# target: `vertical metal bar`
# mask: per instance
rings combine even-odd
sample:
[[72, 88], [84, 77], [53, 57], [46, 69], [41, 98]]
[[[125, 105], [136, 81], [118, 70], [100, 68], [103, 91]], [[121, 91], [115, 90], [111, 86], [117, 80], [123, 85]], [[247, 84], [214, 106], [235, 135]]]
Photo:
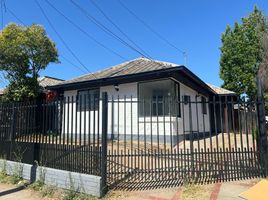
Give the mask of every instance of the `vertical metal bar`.
[[101, 159], [102, 163], [101, 167], [102, 187], [102, 197], [107, 191], [107, 143], [108, 125], [108, 97], [106, 92], [104, 93], [102, 93], [102, 152]]
[[126, 172], [126, 154], [127, 156], [126, 151], [126, 133], [127, 135], [126, 130], [126, 96], [124, 96], [124, 175]]
[[[165, 161], [164, 159], [165, 166], [167, 165], [166, 160], [166, 151], [167, 153], [166, 144], [166, 136], [167, 138], [166, 133], [166, 122], [165, 118], [166, 112], [165, 108], [166, 100], [163, 96], [163, 104], [162, 108], [163, 116], [162, 115], [163, 121], [163, 132], [164, 136], [163, 134], [164, 139], [163, 137], [164, 141], [164, 151]], [[161, 152], [161, 156], [163, 156], [162, 154]], [[160, 160], [163, 161], [163, 159]], [[162, 150], [161, 151], [162, 153]]]
[[[96, 157], [96, 134], [97, 136], [96, 131], [96, 104], [95, 100], [94, 95], [90, 94], [90, 99], [91, 105], [90, 109], [91, 107], [93, 111], [93, 133], [92, 131], [93, 137], [93, 153], [92, 151], [93, 156], [93, 160], [92, 161], [94, 170], [96, 173], [97, 168]], [[93, 108], [92, 106], [93, 103]]]
[[190, 133], [190, 147], [191, 163], [191, 167], [190, 172], [191, 172], [190, 176], [194, 175], [192, 174], [194, 170], [195, 166], [194, 165], [194, 140], [193, 125], [192, 110], [192, 103], [190, 99], [189, 104], [189, 117]]
[[[112, 157], [115, 157], [114, 150], [114, 133], [115, 135], [114, 130], [115, 125], [114, 120], [115, 122], [114, 117], [114, 113], [115, 115], [114, 108], [114, 97], [112, 94], [111, 109], [111, 149]], [[115, 171], [113, 168], [114, 172], [115, 172]]]
[[[197, 133], [197, 138], [198, 152], [200, 152], [200, 139], [199, 124], [199, 114], [198, 107], [198, 103], [197, 94], [195, 97], [195, 102], [196, 108], [195, 106], [196, 112], [196, 119]], [[200, 154], [198, 154], [198, 159], [200, 162]], [[199, 168], [201, 166], [195, 165]], [[204, 136], [204, 133], [203, 134]]]
[[[183, 153], [181, 153], [182, 157], [181, 157], [184, 162], [183, 161], [182, 166], [184, 166], [184, 170], [186, 166], [186, 144], [185, 139], [186, 141], [185, 128], [185, 118], [184, 111], [185, 107], [184, 109], [185, 105], [184, 107], [185, 102], [183, 100], [182, 105], [182, 109], [183, 107], [182, 112], [182, 121], [183, 131], [182, 129], [183, 133]], [[184, 177], [184, 171], [182, 177], [183, 179]]]
[[10, 135], [10, 139], [9, 137], [10, 143], [10, 150], [9, 154], [10, 152], [9, 158], [13, 160], [13, 154], [12, 156], [13, 151], [16, 151], [16, 149], [14, 149], [15, 142], [15, 138], [14, 138], [16, 131], [16, 104], [14, 101], [12, 104], [12, 113], [11, 117], [12, 115], [11, 121], [12, 119], [10, 126], [11, 124]]
[[87, 156], [87, 157], [89, 161], [88, 166], [89, 164], [89, 172], [92, 173], [93, 169], [92, 151], [92, 146], [91, 142], [92, 144], [91, 137], [91, 109], [92, 103], [91, 105], [90, 97], [89, 93], [86, 93], [86, 99], [85, 106], [87, 110], [88, 116], [88, 121], [87, 119], [88, 125], [87, 123], [88, 133], [88, 143], [87, 147], [89, 156]]
[[[181, 98], [177, 97], [179, 98], [174, 100], [175, 107], [175, 111], [176, 125], [176, 149], [174, 158], [178, 160], [174, 163], [176, 163], [176, 167], [175, 174], [176, 172], [175, 178], [179, 178], [180, 168], [179, 147], [179, 142], [180, 144], [179, 137], [179, 125], [178, 121], [179, 115], [178, 110], [180, 106], [180, 102], [179, 99]], [[178, 95], [180, 95], [179, 93]], [[179, 85], [178, 86], [179, 88]]]
[[131, 148], [131, 168], [133, 168], [133, 98], [131, 94], [130, 100], [131, 98], [130, 115], [130, 121], [131, 119], [130, 123], [130, 127], [131, 129], [130, 131], [131, 137], [130, 146], [131, 144], [130, 150]]
[[222, 148], [223, 152], [222, 150], [223, 158], [224, 168], [226, 171], [226, 164], [225, 166], [226, 161], [225, 150], [225, 139], [224, 134], [225, 136], [223, 124], [223, 119], [224, 115], [223, 117], [222, 107], [224, 106], [224, 102], [222, 102], [221, 97], [219, 97], [219, 101], [220, 115], [220, 123], [221, 127], [222, 141]]
[[[144, 121], [143, 119], [144, 123], [144, 152], [146, 155], [146, 126], [147, 126], [146, 122], [147, 124], [146, 119], [145, 104], [145, 99], [143, 99], [142, 103], [143, 101], [143, 107], [144, 117]], [[146, 170], [146, 160], [145, 158], [144, 165], [144, 166]], [[147, 178], [147, 175], [145, 170], [145, 179]]]
[[152, 172], [151, 176], [153, 177], [154, 175], [154, 170], [153, 166], [155, 165], [153, 165], [155, 158], [154, 156], [153, 158], [153, 150], [154, 152], [153, 143], [153, 130], [152, 117], [153, 113], [151, 112], [153, 112], [152, 105], [152, 99], [149, 100], [150, 108], [150, 126], [151, 142], [151, 154], [152, 154], [151, 158], [151, 162]]
[[[171, 158], [170, 157], [172, 153], [173, 155], [173, 135], [172, 120], [172, 112], [174, 108], [173, 106], [172, 108], [172, 100], [171, 98], [167, 100], [169, 100], [169, 122], [170, 128], [169, 126], [170, 132], [170, 153], [168, 157], [168, 161], [170, 161], [170, 159], [171, 159], [172, 173], [173, 171], [174, 169], [174, 165], [173, 158]], [[173, 177], [173, 173], [172, 174], [172, 178]], [[168, 166], [170, 166], [169, 164]]]
[[87, 120], [87, 112], [86, 95], [85, 93], [83, 97], [84, 107], [84, 118], [83, 116], [84, 120], [83, 133], [83, 138], [84, 142], [83, 140], [84, 158], [84, 162], [83, 162], [85, 174], [86, 172], [87, 167], [86, 167], [88, 164], [87, 159], [88, 155], [86, 154], [88, 153], [87, 149], [88, 151], [87, 146], [88, 146], [87, 143], [87, 138], [86, 133], [87, 123], [91, 123], [88, 121]]
[[119, 149], [120, 143], [119, 145], [120, 139], [120, 97], [118, 94], [117, 99], [117, 154], [118, 152], [117, 162], [118, 163], [117, 172], [118, 176], [120, 172], [119, 173], [119, 168], [121, 163], [120, 162], [120, 157], [123, 155], [120, 155], [120, 147]]
[[[156, 111], [157, 127], [157, 153], [159, 157], [160, 151], [160, 146], [159, 131], [159, 111], [158, 107], [159, 101], [157, 97], [156, 100]], [[160, 160], [158, 157], [158, 178], [160, 178]]]

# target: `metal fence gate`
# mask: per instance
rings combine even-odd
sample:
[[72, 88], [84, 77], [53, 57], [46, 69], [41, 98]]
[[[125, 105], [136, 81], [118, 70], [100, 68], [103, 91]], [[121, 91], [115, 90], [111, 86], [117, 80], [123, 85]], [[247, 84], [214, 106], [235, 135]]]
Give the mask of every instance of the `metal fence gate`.
[[140, 189], [175, 186], [185, 182], [210, 182], [241, 179], [262, 176], [266, 175], [267, 164], [262, 164], [259, 158], [260, 134], [259, 129], [257, 108], [262, 102], [243, 101], [228, 97], [215, 97], [206, 102], [202, 97], [200, 101], [194, 101], [188, 98], [179, 101], [172, 99], [157, 98], [153, 99], [138, 99], [123, 97], [110, 97], [108, 104], [108, 137], [107, 148], [108, 152], [107, 157], [108, 167], [107, 176], [108, 184], [111, 188], [116, 187], [123, 189]]

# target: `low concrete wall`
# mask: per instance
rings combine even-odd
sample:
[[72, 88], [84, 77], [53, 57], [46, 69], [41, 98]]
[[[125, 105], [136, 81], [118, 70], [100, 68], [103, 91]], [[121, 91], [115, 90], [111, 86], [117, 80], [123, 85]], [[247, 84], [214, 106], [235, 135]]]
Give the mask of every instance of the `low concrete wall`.
[[65, 189], [70, 189], [71, 186], [73, 186], [75, 190], [81, 192], [93, 195], [97, 197], [101, 197], [103, 196], [101, 188], [101, 177], [92, 175], [78, 173], [55, 169], [52, 168], [40, 167], [33, 165], [4, 160], [0, 159], [0, 169], [5, 169], [8, 175], [18, 175], [27, 180], [33, 182], [43, 176], [45, 181], [45, 184]]

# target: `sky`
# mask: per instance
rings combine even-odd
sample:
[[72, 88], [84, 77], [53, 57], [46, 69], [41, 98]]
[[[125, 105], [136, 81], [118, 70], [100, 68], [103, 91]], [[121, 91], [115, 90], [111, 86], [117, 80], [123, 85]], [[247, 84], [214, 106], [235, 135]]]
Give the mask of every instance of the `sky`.
[[[49, 64], [47, 68], [41, 72], [41, 76], [47, 75], [67, 80], [87, 73], [85, 66], [91, 73], [135, 58], [143, 56], [133, 49], [133, 45], [125, 36], [129, 38], [153, 59], [185, 65], [189, 69], [204, 81], [219, 86], [223, 83], [219, 76], [219, 64], [220, 56], [221, 36], [228, 24], [233, 26], [236, 21], [240, 21], [242, 17], [247, 16], [253, 9], [256, 4], [267, 16], [268, 10], [268, 0], [259, 1], [247, 0], [204, 0], [200, 1], [194, 0], [121, 0], [123, 4], [139, 17], [165, 40], [161, 39], [147, 27], [131, 14], [120, 4], [119, 0], [93, 0], [109, 18], [125, 35], [122, 34], [114, 25], [110, 23], [98, 9], [92, 4], [91, 0], [74, 0], [84, 11], [79, 10], [70, 0], [47, 0], [84, 31], [79, 30], [58, 13], [44, 0], [38, 0], [45, 13], [58, 33], [57, 35], [44, 16], [34, 0], [5, 0], [5, 4], [7, 8], [3, 13], [3, 25], [13, 22], [21, 24], [21, 21], [28, 26], [35, 24], [39, 24], [43, 25], [48, 35], [56, 44], [59, 54], [60, 63], [56, 64]], [[131, 45], [125, 45], [120, 42], [90, 21], [85, 14], [86, 11], [111, 32]], [[7, 83], [0, 78], [0, 87], [4, 87]], [[187, 55], [186, 62], [181, 51], [185, 51]], [[18, 21], [10, 12], [11, 10], [20, 21]], [[87, 36], [94, 37], [95, 42]], [[69, 60], [72, 64], [68, 63], [65, 59]]]

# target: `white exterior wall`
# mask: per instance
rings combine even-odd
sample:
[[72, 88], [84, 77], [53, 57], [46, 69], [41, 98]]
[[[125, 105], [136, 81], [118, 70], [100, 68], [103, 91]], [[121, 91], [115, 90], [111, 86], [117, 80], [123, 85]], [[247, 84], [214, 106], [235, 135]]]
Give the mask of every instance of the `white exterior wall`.
[[[78, 107], [76, 106], [76, 102], [77, 90], [69, 90], [71, 91], [66, 91], [64, 92], [65, 102], [65, 107], [63, 113], [64, 117], [63, 122], [64, 120], [63, 127], [63, 131], [65, 134], [69, 134], [69, 138], [70, 137], [72, 132], [73, 134], [73, 139], [75, 136], [79, 139], [81, 134], [82, 140], [83, 138], [84, 133], [88, 134], [89, 132], [92, 133], [101, 133], [101, 114], [99, 117], [99, 112], [97, 111], [87, 111], [77, 112]], [[101, 101], [100, 103], [100, 111], [101, 109]], [[80, 119], [81, 117], [81, 121], [80, 123]]]
[[[100, 98], [102, 93], [103, 92], [107, 92], [109, 101], [108, 106], [108, 133], [114, 135], [114, 138], [117, 138], [118, 133], [122, 138], [124, 134], [137, 136], [139, 133], [139, 137], [143, 138], [145, 134], [147, 137], [151, 135], [168, 135], [166, 136], [174, 135], [174, 136], [183, 134], [183, 127], [186, 134], [191, 130], [191, 126], [193, 132], [207, 132], [210, 130], [209, 111], [208, 105], [206, 103], [207, 109], [207, 114], [202, 114], [202, 104], [198, 103], [197, 109], [195, 103], [191, 104], [192, 118], [192, 125], [190, 126], [189, 105], [181, 104], [181, 118], [167, 116], [153, 117], [138, 117], [138, 82], [134, 83], [128, 83], [119, 85], [119, 91], [115, 90], [114, 86], [105, 86], [100, 88]], [[78, 139], [81, 131], [82, 139], [84, 133], [95, 133], [93, 132], [101, 134], [101, 112], [99, 116], [97, 111], [77, 112], [76, 114], [76, 106], [75, 100], [72, 107], [71, 98], [75, 99], [78, 90], [72, 90], [70, 91], [65, 91], [64, 95], [66, 98], [65, 110], [66, 110], [64, 127], [63, 129], [65, 133], [71, 133], [72, 129], [74, 133], [78, 133]], [[180, 88], [181, 102], [184, 95], [190, 95], [192, 103], [196, 101], [197, 92], [182, 84], [180, 84]], [[197, 96], [197, 101], [201, 103], [201, 96]], [[102, 109], [101, 100], [99, 106], [100, 112]], [[73, 109], [73, 116], [70, 114]], [[68, 96], [70, 101], [68, 106]], [[197, 118], [198, 122], [199, 126], [197, 126]], [[80, 114], [81, 116], [81, 124], [80, 121]], [[86, 123], [83, 122], [85, 118]], [[97, 123], [99, 119], [100, 123]]]
[[[187, 95], [189, 95], [191, 99], [191, 102], [195, 102], [191, 104], [191, 110], [192, 116], [189, 116], [189, 104], [187, 105], [182, 105], [181, 109], [184, 109], [184, 114], [182, 110], [182, 115], [184, 115], [185, 132], [189, 132], [191, 129], [190, 125], [191, 126], [192, 126], [192, 130], [194, 132], [206, 132], [210, 131], [210, 123], [209, 110], [208, 103], [206, 103], [207, 110], [207, 114], [203, 114], [202, 112], [201, 95], [197, 95], [199, 94], [194, 90], [182, 84], [180, 84], [181, 101], [183, 101], [182, 96]], [[189, 123], [190, 119], [192, 119], [191, 121], [193, 122], [192, 125]], [[208, 98], [206, 98], [206, 101], [208, 101]], [[201, 102], [199, 103], [194, 103], [196, 102]]]

